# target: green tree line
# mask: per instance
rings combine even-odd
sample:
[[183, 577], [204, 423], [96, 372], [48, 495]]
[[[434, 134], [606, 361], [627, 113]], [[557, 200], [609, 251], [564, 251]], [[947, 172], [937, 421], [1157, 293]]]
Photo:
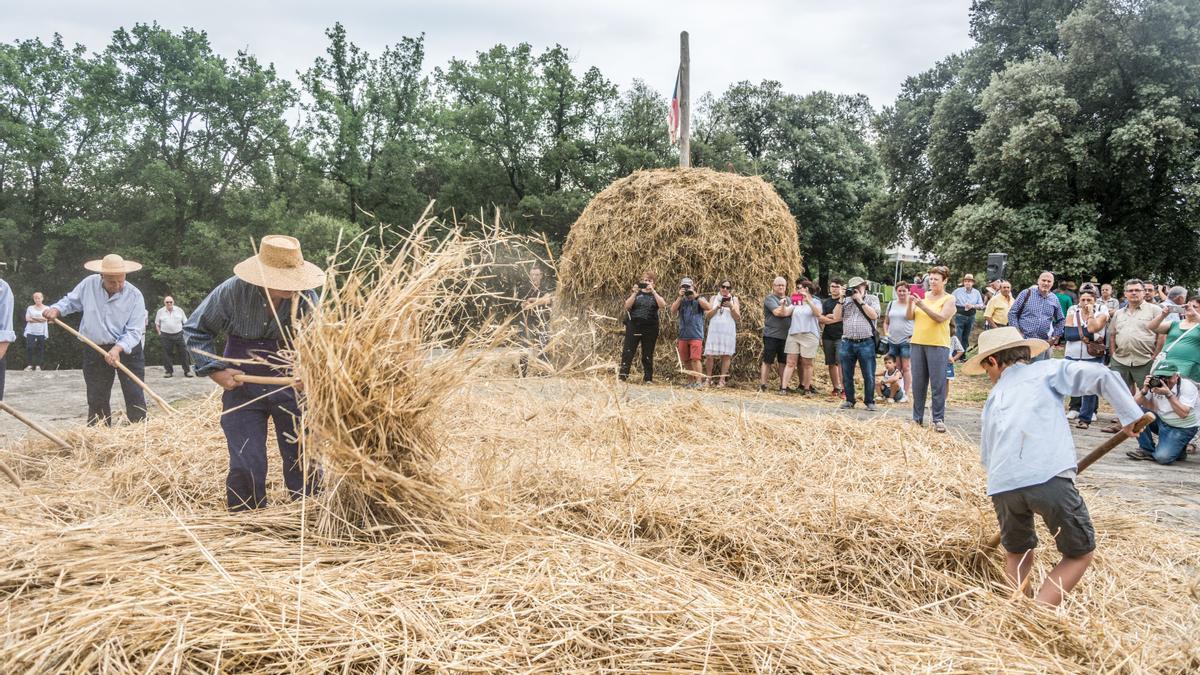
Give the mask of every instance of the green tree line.
[[[621, 90], [597, 68], [578, 63], [564, 46], [499, 45], [441, 64], [426, 64], [423, 35], [408, 36], [374, 54], [357, 46], [340, 23], [327, 29], [324, 49], [304, 71], [285, 76], [247, 52], [218, 54], [201, 31], [142, 24], [119, 29], [96, 52], [49, 35], [0, 44], [0, 258], [21, 310], [34, 289], [54, 300], [81, 278], [83, 261], [113, 250], [147, 265], [132, 280], [145, 292], [151, 311], [168, 292], [189, 309], [268, 231], [295, 233], [315, 260], [330, 253], [338, 237], [416, 221], [432, 199], [446, 216], [499, 212], [515, 229], [542, 234], [556, 247], [593, 194], [636, 169], [677, 165], [665, 128], [667, 96], [640, 80]], [[959, 270], [981, 270], [988, 251], [1007, 251], [1018, 274], [1032, 275], [1044, 267], [1076, 276], [1146, 274], [1182, 281], [1200, 278], [1200, 241], [1195, 228], [1199, 121], [1200, 9], [1188, 0], [975, 0], [969, 27], [975, 46], [905, 80], [897, 101], [877, 111], [859, 94], [787, 92], [778, 81], [744, 81], [694, 100], [692, 165], [761, 176], [774, 184], [795, 215], [809, 273], [825, 284], [831, 275], [860, 273], [887, 278], [882, 249], [906, 238]], [[74, 366], [76, 349], [54, 349], [52, 361]]]

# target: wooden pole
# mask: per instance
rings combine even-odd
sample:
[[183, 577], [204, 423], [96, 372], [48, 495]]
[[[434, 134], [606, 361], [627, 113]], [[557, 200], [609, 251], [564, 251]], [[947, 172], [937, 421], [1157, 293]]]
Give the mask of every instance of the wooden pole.
[[690, 60], [689, 37], [686, 30], [680, 33], [680, 62], [679, 71], [680, 89], [679, 96], [680, 118], [680, 168], [690, 168]]
[[5, 402], [0, 401], [0, 409], [14, 417], [32, 429], [66, 450], [73, 448], [63, 439], [39, 424], [13, 408]]
[[234, 374], [234, 380], [246, 384], [252, 384], [269, 385], [287, 387], [294, 386], [298, 383], [298, 378], [283, 376], [264, 376], [250, 375], [243, 373]]
[[[1123, 432], [1118, 432], [1089, 453], [1078, 462], [1076, 468], [1077, 474], [1081, 473], [1110, 451], [1120, 445], [1127, 438]], [[1138, 434], [1155, 419], [1154, 414], [1147, 412], [1133, 424], [1133, 431]], [[995, 549], [1000, 543], [1001, 537], [999, 532], [990, 538], [985, 545], [986, 550]]]
[[[167, 412], [176, 412], [173, 407], [153, 391], [139, 378], [123, 364], [118, 360], [115, 367], [132, 380], [148, 394], [160, 408]], [[108, 352], [92, 341], [56, 317], [54, 323], [68, 332], [100, 354], [107, 357]]]

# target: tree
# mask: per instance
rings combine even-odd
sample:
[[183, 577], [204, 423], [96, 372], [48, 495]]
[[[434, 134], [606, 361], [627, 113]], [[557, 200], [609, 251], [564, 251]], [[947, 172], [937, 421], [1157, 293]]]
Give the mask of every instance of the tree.
[[666, 100], [642, 80], [634, 80], [632, 86], [619, 101], [616, 107], [614, 127], [608, 145], [611, 156], [613, 179], [628, 175], [639, 169], [670, 166], [678, 161], [670, 144], [666, 123]]

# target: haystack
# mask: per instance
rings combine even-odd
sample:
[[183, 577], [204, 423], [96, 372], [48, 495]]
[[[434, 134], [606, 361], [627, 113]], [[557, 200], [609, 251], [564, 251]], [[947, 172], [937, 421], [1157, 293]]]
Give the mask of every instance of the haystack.
[[[562, 315], [584, 321], [588, 329], [595, 327], [597, 358], [612, 361], [619, 360], [622, 304], [644, 270], [657, 274], [659, 291], [670, 303], [675, 297], [681, 277], [690, 276], [706, 297], [715, 294], [722, 279], [732, 281], [742, 309], [734, 372], [743, 377], [756, 373], [763, 319], [762, 302], [777, 274], [792, 280], [803, 270], [796, 222], [783, 200], [769, 184], [759, 178], [701, 169], [659, 169], [636, 172], [615, 182], [594, 198], [571, 228], [559, 265], [558, 306]], [[656, 353], [656, 376], [677, 373], [680, 366], [671, 345], [677, 333], [674, 318], [664, 311], [659, 347]], [[589, 332], [578, 327], [571, 328], [577, 335]]]

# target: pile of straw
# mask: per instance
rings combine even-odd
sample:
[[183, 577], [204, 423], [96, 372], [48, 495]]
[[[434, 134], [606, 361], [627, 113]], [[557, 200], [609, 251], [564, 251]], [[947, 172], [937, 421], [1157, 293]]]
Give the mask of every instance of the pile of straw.
[[[573, 325], [571, 332], [595, 338], [585, 348], [595, 349], [598, 357], [612, 361], [619, 360], [622, 304], [644, 271], [658, 274], [657, 290], [670, 303], [677, 297], [679, 279], [689, 275], [706, 298], [716, 293], [721, 281], [731, 279], [742, 308], [734, 373], [742, 377], [758, 373], [756, 360], [761, 348], [762, 302], [777, 274], [792, 281], [803, 271], [796, 220], [774, 189], [761, 179], [705, 169], [660, 169], [640, 171], [619, 180], [595, 196], [572, 227], [560, 258], [557, 306], [563, 316], [586, 319], [592, 331]], [[659, 348], [655, 372], [667, 377], [680, 369], [674, 349]], [[664, 310], [661, 342], [674, 342], [677, 324]]]
[[[391, 672], [458, 670], [510, 672], [711, 670], [725, 672], [1055, 671], [1193, 672], [1200, 667], [1200, 538], [1124, 515], [1126, 506], [1088, 494], [1100, 541], [1096, 564], [1057, 615], [1010, 596], [1000, 583], [999, 556], [980, 556], [978, 543], [995, 527], [973, 447], [905, 425], [828, 417], [781, 419], [685, 402], [630, 402], [606, 386], [543, 381], [472, 388], [448, 398], [435, 422], [441, 433], [439, 468], [453, 482], [455, 518], [417, 520], [383, 532], [349, 528], [332, 537], [315, 524], [333, 507], [331, 495], [248, 514], [226, 514], [220, 497], [225, 454], [211, 399], [186, 412], [196, 429], [168, 416], [113, 431], [88, 429], [71, 436], [78, 450], [66, 454], [35, 442], [0, 452], [25, 485], [0, 489], [0, 598], [6, 618], [0, 630], [0, 668], [3, 672], [294, 671]], [[274, 501], [284, 497], [276, 472], [269, 487]]]

